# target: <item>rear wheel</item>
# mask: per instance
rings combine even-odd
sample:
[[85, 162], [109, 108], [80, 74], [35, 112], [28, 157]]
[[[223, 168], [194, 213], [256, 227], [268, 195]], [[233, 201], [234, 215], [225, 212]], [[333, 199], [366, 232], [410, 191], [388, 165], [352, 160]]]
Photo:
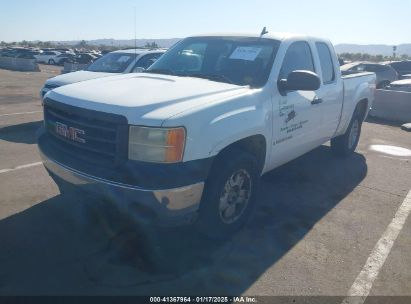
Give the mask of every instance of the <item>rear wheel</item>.
[[357, 109], [354, 114], [346, 133], [331, 140], [331, 147], [334, 153], [341, 156], [348, 156], [354, 153], [358, 145], [361, 132], [362, 122], [362, 118], [358, 109]]
[[256, 160], [251, 154], [237, 150], [232, 150], [218, 157], [213, 166], [206, 184], [200, 208], [199, 218], [196, 224], [198, 230], [202, 233], [212, 238], [223, 239], [229, 237], [240, 229], [246, 222], [250, 215], [255, 204], [255, 199], [259, 182], [259, 175], [258, 164]]
[[51, 65], [54, 65], [55, 63], [56, 62], [52, 59], [51, 59], [47, 62]]

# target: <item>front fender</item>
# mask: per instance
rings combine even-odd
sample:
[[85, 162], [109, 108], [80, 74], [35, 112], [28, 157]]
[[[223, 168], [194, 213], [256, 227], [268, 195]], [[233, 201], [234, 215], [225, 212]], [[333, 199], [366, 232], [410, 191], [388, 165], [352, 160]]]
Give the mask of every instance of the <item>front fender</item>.
[[265, 120], [260, 110], [259, 112], [255, 106], [251, 106], [238, 109], [224, 114], [214, 119], [209, 125], [211, 133], [217, 135], [214, 139], [214, 143], [210, 148], [209, 154], [212, 156], [216, 155], [222, 150], [228, 146], [245, 138], [257, 135], [262, 135], [265, 137], [264, 133], [266, 133], [265, 126], [258, 123]]
[[185, 126], [187, 130], [187, 138], [184, 159], [186, 161], [216, 156], [222, 150], [233, 143], [248, 137], [255, 135], [263, 135], [268, 143], [271, 137], [273, 124], [269, 123], [272, 110], [269, 98], [263, 98], [259, 91], [254, 93], [233, 97], [228, 100], [220, 101], [188, 113], [180, 117], [168, 120], [166, 125], [178, 125]]

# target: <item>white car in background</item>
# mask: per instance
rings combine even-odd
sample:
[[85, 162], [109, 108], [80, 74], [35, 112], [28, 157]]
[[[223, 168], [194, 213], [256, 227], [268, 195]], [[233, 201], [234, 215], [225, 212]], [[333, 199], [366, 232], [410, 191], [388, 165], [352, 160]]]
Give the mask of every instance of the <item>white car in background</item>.
[[402, 79], [404, 80], [400, 80], [392, 82], [392, 83], [385, 88], [385, 90], [399, 91], [406, 92], [411, 92], [411, 79]]
[[151, 66], [160, 56], [167, 51], [164, 49], [156, 49], [152, 50], [144, 49], [132, 49], [126, 50], [115, 51], [107, 54], [94, 62], [84, 70], [57, 76], [47, 80], [44, 86], [41, 90], [41, 97], [44, 98], [45, 94], [51, 90], [62, 86], [78, 82], [105, 77], [112, 76], [117, 74], [128, 73], [141, 72]]
[[55, 64], [57, 61], [58, 63], [57, 55], [58, 57], [61, 53], [62, 52], [54, 51], [46, 51], [44, 52], [34, 56], [36, 58], [37, 62], [42, 63]]

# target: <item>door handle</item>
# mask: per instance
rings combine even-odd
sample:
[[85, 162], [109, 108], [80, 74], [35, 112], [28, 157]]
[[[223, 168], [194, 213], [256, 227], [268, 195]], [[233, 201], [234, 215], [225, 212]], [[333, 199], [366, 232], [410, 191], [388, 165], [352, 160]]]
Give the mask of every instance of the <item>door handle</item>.
[[323, 102], [323, 99], [319, 98], [315, 98], [311, 103], [313, 105], [319, 104]]

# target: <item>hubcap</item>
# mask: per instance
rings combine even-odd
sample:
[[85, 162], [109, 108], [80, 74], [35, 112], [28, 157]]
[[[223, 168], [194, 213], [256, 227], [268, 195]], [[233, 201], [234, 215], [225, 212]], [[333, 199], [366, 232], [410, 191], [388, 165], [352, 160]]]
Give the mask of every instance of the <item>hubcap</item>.
[[220, 197], [219, 208], [219, 214], [222, 221], [227, 224], [232, 224], [240, 218], [244, 212], [249, 202], [251, 195], [251, 188], [252, 184], [250, 174], [245, 170], [239, 170], [232, 175], [227, 181]]
[[356, 118], [353, 123], [350, 131], [349, 140], [349, 149], [351, 149], [356, 143], [358, 138], [360, 126], [358, 121]]

